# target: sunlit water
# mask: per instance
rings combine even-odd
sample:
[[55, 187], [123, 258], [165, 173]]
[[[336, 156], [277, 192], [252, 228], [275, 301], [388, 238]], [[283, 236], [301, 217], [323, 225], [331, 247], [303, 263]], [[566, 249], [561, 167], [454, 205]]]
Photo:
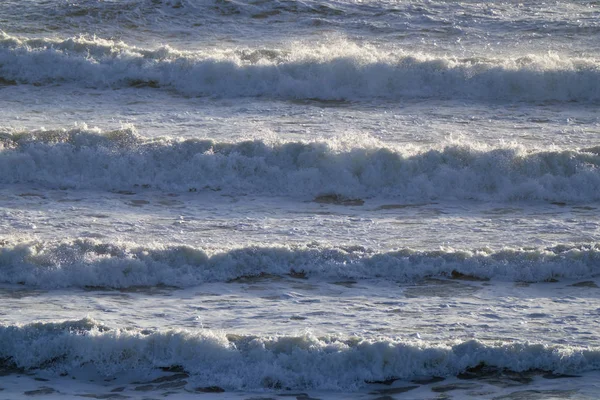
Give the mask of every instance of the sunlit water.
[[0, 294], [3, 306], [0, 315], [0, 394], [12, 399], [21, 396], [121, 398], [219, 396], [223, 398], [434, 398], [442, 393], [455, 398], [598, 398], [600, 295], [600, 154], [598, 105], [600, 101], [600, 5], [594, 1], [522, 2], [153, 0], [13, 1], [0, 2]]

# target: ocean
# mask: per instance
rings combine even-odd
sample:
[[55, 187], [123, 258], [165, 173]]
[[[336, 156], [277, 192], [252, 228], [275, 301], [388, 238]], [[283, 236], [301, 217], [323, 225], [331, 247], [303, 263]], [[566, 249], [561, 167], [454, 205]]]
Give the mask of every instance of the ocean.
[[261, 0], [1, 0], [0, 11], [0, 399], [36, 398], [51, 399], [365, 399], [600, 399], [600, 1]]

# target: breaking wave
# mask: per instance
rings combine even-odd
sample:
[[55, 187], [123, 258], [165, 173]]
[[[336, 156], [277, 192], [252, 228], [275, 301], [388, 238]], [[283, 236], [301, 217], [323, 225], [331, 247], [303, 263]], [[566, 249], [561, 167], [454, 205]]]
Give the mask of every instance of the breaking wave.
[[260, 140], [227, 143], [210, 140], [143, 139], [132, 127], [106, 133], [84, 129], [0, 134], [0, 184], [35, 184], [53, 188], [121, 190], [142, 186], [159, 190], [192, 191], [207, 189], [246, 194], [311, 197], [334, 194], [339, 196], [364, 198], [381, 196], [414, 201], [468, 199], [502, 201], [529, 200], [590, 202], [600, 200], [600, 152], [598, 148], [546, 151], [510, 147], [478, 149], [467, 145], [454, 145], [436, 149], [414, 151], [388, 147], [349, 147], [330, 142], [300, 142], [272, 143]]
[[391, 339], [370, 340], [359, 338], [317, 337], [313, 335], [270, 337], [231, 335], [204, 330], [200, 331], [175, 330], [150, 332], [131, 329], [112, 329], [88, 318], [58, 323], [35, 323], [27, 325], [0, 326], [0, 356], [5, 364], [24, 369], [44, 369], [62, 373], [69, 373], [92, 364], [102, 375], [109, 376], [125, 372], [174, 367], [187, 373], [181, 376], [196, 385], [223, 387], [230, 390], [271, 389], [298, 389], [353, 390], [365, 386], [368, 381], [380, 381], [392, 378], [408, 379], [421, 376], [454, 376], [470, 368], [482, 365], [520, 372], [534, 369], [565, 373], [590, 371], [600, 369], [600, 349], [524, 343], [504, 343], [486, 344], [475, 340], [443, 344], [432, 344]]
[[152, 50], [131, 46], [124, 43], [96, 38], [75, 37], [64, 40], [18, 38], [0, 32], [0, 80], [6, 84], [17, 83], [41, 85], [67, 83], [96, 88], [151, 87], [168, 89], [187, 96], [248, 97], [269, 97], [290, 99], [354, 100], [371, 99], [437, 98], [543, 102], [548, 101], [565, 101], [594, 102], [600, 100], [600, 61], [590, 58], [567, 58], [552, 54], [527, 56], [505, 59], [438, 57], [401, 51], [389, 52], [348, 42], [311, 45], [295, 44], [286, 49], [215, 49], [200, 51], [180, 51], [167, 46]]
[[88, 240], [76, 240], [61, 242], [24, 242], [12, 244], [6, 241], [0, 249], [0, 282], [45, 288], [90, 287], [122, 288], [165, 285], [179, 287], [189, 287], [208, 282], [230, 282], [241, 278], [290, 275], [294, 277], [336, 279], [383, 279], [410, 282], [429, 277], [467, 277], [471, 279], [489, 279], [536, 282], [558, 279], [592, 278], [600, 275], [600, 248], [597, 244], [587, 245], [566, 245], [544, 248], [511, 248], [495, 251], [489, 249], [469, 250], [442, 250], [420, 251], [408, 249], [379, 253], [360, 247], [338, 248], [326, 248], [313, 246], [247, 247], [218, 252], [185, 246], [139, 247]]

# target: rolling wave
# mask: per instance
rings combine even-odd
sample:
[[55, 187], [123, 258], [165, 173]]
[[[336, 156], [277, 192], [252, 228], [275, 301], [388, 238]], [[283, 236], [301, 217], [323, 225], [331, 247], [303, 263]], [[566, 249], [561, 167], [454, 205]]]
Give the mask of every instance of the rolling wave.
[[497, 201], [538, 200], [561, 202], [572, 201], [588, 202], [600, 200], [600, 154], [597, 149], [542, 151], [507, 148], [476, 149], [466, 145], [457, 145], [417, 152], [387, 147], [344, 147], [332, 142], [301, 142], [271, 143], [259, 140], [226, 143], [209, 140], [145, 139], [138, 135], [132, 127], [106, 133], [85, 129], [28, 132], [0, 134], [0, 184], [32, 184], [58, 188], [109, 190], [130, 189], [135, 186], [151, 187], [158, 190], [193, 191], [205, 189], [218, 190], [232, 194], [238, 193], [264, 195], [312, 197], [331, 194], [359, 198], [382, 196], [415, 201], [468, 199]]
[[410, 282], [429, 277], [469, 277], [473, 279], [489, 279], [536, 282], [552, 280], [557, 278], [576, 279], [597, 277], [600, 273], [600, 247], [596, 244], [524, 249], [512, 248], [494, 251], [488, 249], [474, 250], [442, 250], [420, 251], [405, 249], [383, 253], [376, 253], [360, 247], [346, 248], [325, 248], [312, 246], [248, 247], [214, 253], [187, 246], [165, 247], [139, 247], [88, 240], [76, 240], [61, 242], [28, 242], [11, 244], [6, 241], [0, 249], [0, 282], [47, 288], [82, 287], [126, 288], [140, 286], [160, 286], [191, 287], [207, 282], [231, 282], [241, 278], [290, 275], [294, 277], [336, 279], [383, 279]]
[[600, 100], [600, 61], [589, 58], [566, 58], [551, 54], [499, 59], [436, 57], [399, 51], [389, 53], [373, 47], [356, 45], [348, 42], [311, 45], [295, 44], [288, 49], [214, 49], [194, 52], [177, 50], [167, 46], [152, 50], [130, 46], [124, 43], [96, 38], [75, 37], [64, 40], [18, 38], [0, 32], [0, 81], [6, 84], [15, 83], [43, 85], [66, 83], [95, 88], [149, 87], [166, 89], [188, 96], [247, 97], [268, 97], [288, 99], [307, 99], [340, 100], [433, 98], [544, 102], [549, 101], [595, 102]]
[[103, 375], [110, 376], [135, 371], [174, 367], [187, 373], [181, 376], [196, 385], [216, 386], [232, 390], [283, 389], [355, 390], [366, 385], [367, 381], [381, 381], [391, 378], [409, 379], [421, 376], [454, 376], [470, 368], [481, 365], [514, 371], [543, 370], [561, 373], [575, 373], [600, 369], [600, 349], [592, 347], [584, 348], [525, 343], [505, 343], [485, 344], [475, 340], [445, 344], [432, 344], [389, 339], [372, 340], [357, 338], [317, 337], [311, 334], [300, 336], [263, 337], [225, 334], [207, 330], [197, 331], [175, 330], [150, 332], [131, 329], [112, 329], [88, 318], [58, 323], [35, 323], [27, 325], [0, 326], [0, 356], [4, 364], [23, 369], [45, 369], [65, 374], [92, 365]]

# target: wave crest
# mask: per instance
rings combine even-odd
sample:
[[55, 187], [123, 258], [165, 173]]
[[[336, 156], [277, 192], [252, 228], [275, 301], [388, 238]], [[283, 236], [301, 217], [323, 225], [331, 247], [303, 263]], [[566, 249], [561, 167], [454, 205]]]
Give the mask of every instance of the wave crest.
[[273, 143], [260, 140], [253, 140], [230, 143], [210, 140], [144, 139], [131, 127], [103, 134], [95, 130], [81, 129], [0, 134], [0, 184], [37, 184], [49, 187], [118, 190], [141, 186], [162, 190], [182, 191], [207, 189], [218, 190], [233, 194], [239, 193], [263, 195], [313, 197], [332, 193], [355, 198], [384, 197], [418, 201], [467, 199], [503, 201], [523, 200], [570, 201], [587, 202], [600, 200], [600, 157], [596, 149], [540, 151], [507, 147], [478, 149], [465, 145], [456, 145], [416, 152], [386, 146], [344, 147], [332, 142], [293, 142]]
[[391, 377], [409, 379], [418, 376], [453, 376], [467, 369], [481, 364], [514, 371], [539, 370], [572, 373], [600, 369], [600, 349], [523, 343], [506, 343], [486, 344], [474, 340], [449, 344], [432, 344], [389, 339], [372, 340], [359, 338], [317, 337], [311, 334], [301, 336], [263, 337], [224, 334], [206, 330], [198, 331], [173, 330], [152, 332], [129, 329], [109, 329], [88, 318], [60, 323], [37, 323], [20, 326], [0, 326], [0, 356], [4, 361], [26, 369], [49, 369], [59, 372], [71, 372], [85, 365], [92, 365], [103, 375], [176, 366], [186, 370], [196, 385], [219, 386], [234, 390], [248, 390], [280, 387], [294, 389], [351, 390], [366, 386], [365, 381], [381, 381]]
[[245, 97], [271, 97], [291, 99], [354, 100], [368, 99], [445, 98], [544, 102], [549, 101], [600, 101], [600, 63], [595, 59], [567, 58], [551, 54], [499, 59], [439, 57], [409, 53], [401, 50], [390, 53], [368, 46], [359, 46], [349, 42], [314, 45], [294, 44], [288, 49], [263, 49], [180, 51], [167, 46], [152, 50], [130, 46], [124, 43], [96, 38], [75, 37], [63, 40], [17, 38], [0, 32], [0, 77], [3, 81], [36, 84], [72, 83], [86, 87], [104, 88], [127, 87], [163, 87], [190, 96]]
[[163, 285], [181, 287], [189, 287], [208, 282], [226, 282], [251, 276], [280, 275], [304, 276], [331, 279], [389, 279], [401, 282], [410, 282], [427, 277], [449, 277], [457, 274], [480, 278], [519, 281], [545, 281], [557, 278], [590, 278], [600, 275], [600, 248], [597, 244], [528, 249], [478, 250], [443, 250], [419, 251], [408, 249], [378, 253], [360, 247], [346, 248], [324, 248], [311, 246], [263, 247], [248, 247], [213, 253], [187, 246], [163, 247], [139, 247], [86, 240], [75, 240], [55, 243], [47, 242], [5, 243], [0, 249], [0, 282], [48, 288], [75, 287], [100, 287], [121, 288]]

